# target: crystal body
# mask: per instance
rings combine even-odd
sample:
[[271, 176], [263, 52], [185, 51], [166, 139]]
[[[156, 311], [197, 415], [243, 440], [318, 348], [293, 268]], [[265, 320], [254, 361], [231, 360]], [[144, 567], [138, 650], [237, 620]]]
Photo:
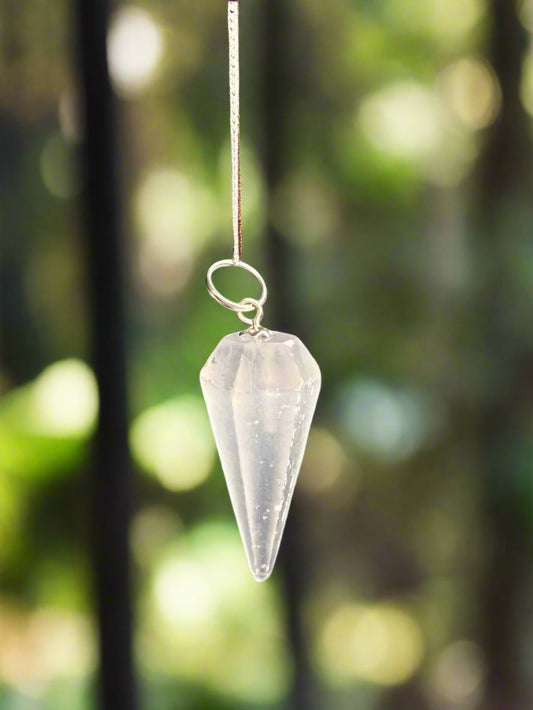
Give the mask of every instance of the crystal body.
[[258, 582], [270, 577], [277, 555], [290, 504], [300, 468], [321, 384], [321, 374], [317, 364], [301, 341], [296, 336], [273, 331], [267, 341], [246, 334], [233, 333], [223, 338], [207, 361], [200, 374], [201, 385], [233, 507], [252, 573]]

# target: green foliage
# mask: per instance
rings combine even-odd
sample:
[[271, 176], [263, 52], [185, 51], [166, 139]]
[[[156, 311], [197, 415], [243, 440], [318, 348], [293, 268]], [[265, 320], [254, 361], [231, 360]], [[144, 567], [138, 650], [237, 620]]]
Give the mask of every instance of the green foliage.
[[[295, 501], [298, 557], [289, 551], [271, 582], [258, 588], [248, 574], [200, 397], [198, 370], [223, 334], [242, 328], [239, 322], [207, 297], [203, 276], [211, 261], [231, 255], [231, 211], [224, 3], [161, 1], [117, 8], [111, 25], [110, 65], [119, 105], [124, 197], [131, 439], [139, 494], [131, 534], [136, 574], [137, 658], [146, 710], [268, 710], [285, 707], [302, 660], [294, 656], [294, 607], [304, 630], [304, 655], [323, 708], [488, 707], [487, 678], [500, 681], [501, 658], [512, 658], [513, 673], [504, 676], [506, 700], [527, 680], [533, 637], [528, 618], [533, 508], [531, 432], [532, 254], [531, 168], [518, 175], [518, 157], [529, 152], [531, 73], [526, 67], [520, 80], [489, 64], [494, 9], [480, 0], [339, 0], [335, 3], [296, 0], [279, 13], [283, 50], [263, 64], [271, 46], [263, 25], [270, 3], [241, 3], [244, 257], [286, 292], [272, 292], [264, 312], [267, 326], [285, 318], [308, 345], [323, 370], [324, 389]], [[0, 347], [0, 709], [87, 710], [94, 707], [96, 648], [88, 538], [88, 454], [97, 414], [97, 394], [89, 360], [86, 257], [81, 251], [80, 183], [73, 168], [82, 140], [68, 3], [2, 0], [0, 4], [0, 146], [0, 201], [5, 332]], [[219, 286], [233, 298], [248, 295], [249, 282], [224, 273]], [[277, 153], [274, 179], [266, 173], [265, 128]], [[486, 174], [493, 132], [505, 149]], [[526, 137], [514, 153], [506, 150], [517, 135]], [[526, 32], [529, 2], [524, 2], [520, 15]], [[286, 588], [296, 568], [300, 588]]]

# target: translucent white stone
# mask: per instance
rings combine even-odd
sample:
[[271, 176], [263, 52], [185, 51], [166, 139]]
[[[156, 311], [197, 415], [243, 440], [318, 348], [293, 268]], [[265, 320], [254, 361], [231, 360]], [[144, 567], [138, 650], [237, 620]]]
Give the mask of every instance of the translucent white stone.
[[321, 374], [317, 364], [301, 341], [296, 336], [273, 331], [271, 337], [264, 341], [247, 334], [233, 333], [222, 339], [201, 371], [200, 381], [236, 518], [252, 572], [257, 581], [263, 581], [271, 574], [277, 555], [290, 504], [300, 468], [321, 384]]

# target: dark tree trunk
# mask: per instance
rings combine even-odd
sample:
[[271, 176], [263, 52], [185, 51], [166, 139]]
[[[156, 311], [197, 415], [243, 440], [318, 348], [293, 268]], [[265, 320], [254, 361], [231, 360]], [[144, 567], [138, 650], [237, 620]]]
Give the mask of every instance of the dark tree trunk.
[[487, 710], [527, 710], [531, 705], [527, 698], [520, 669], [518, 604], [528, 568], [529, 526], [521, 511], [516, 488], [517, 472], [516, 453], [518, 419], [517, 407], [525, 392], [531, 389], [533, 353], [526, 353], [511, 325], [509, 307], [506, 303], [512, 275], [506, 272], [505, 257], [515, 226], [508, 215], [516, 216], [519, 209], [527, 209], [531, 187], [530, 164], [531, 156], [528, 133], [528, 121], [520, 100], [521, 72], [527, 46], [526, 34], [518, 19], [515, 3], [509, 0], [491, 0], [489, 7], [491, 26], [489, 37], [488, 55], [500, 84], [502, 93], [502, 109], [497, 121], [490, 131], [480, 168], [478, 202], [479, 253], [486, 256], [484, 263], [486, 277], [481, 313], [485, 314], [481, 324], [492, 387], [485, 398], [480, 417], [480, 442], [485, 474], [487, 511], [486, 517], [490, 554], [481, 590], [483, 638], [487, 663], [487, 685], [484, 706]]
[[[7, 376], [10, 386], [21, 385], [38, 374], [46, 361], [46, 354], [28, 302], [25, 274], [26, 264], [31, 247], [30, 241], [31, 229], [28, 222], [27, 211], [22, 214], [22, 202], [20, 196], [24, 194], [25, 186], [25, 146], [27, 138], [25, 132], [29, 127], [23, 128], [15, 117], [6, 111], [0, 115], [0, 213], [2, 217], [2, 230], [0, 240], [0, 360], [2, 372]], [[2, 41], [2, 58], [6, 74], [16, 65], [23, 50], [21, 25], [15, 20], [20, 9], [17, 2], [2, 3], [0, 22], [2, 26], [9, 29]]]
[[100, 699], [102, 710], [133, 710], [137, 707], [132, 652], [132, 635], [129, 542], [131, 466], [128, 442], [128, 425], [124, 331], [125, 327], [121, 259], [121, 230], [117, 171], [115, 105], [109, 79], [106, 51], [106, 39], [110, 4], [105, 0], [80, 0], [76, 3], [81, 85], [84, 103], [85, 133], [84, 162], [86, 225], [86, 249], [89, 273], [89, 300], [92, 322], [93, 361], [99, 389], [100, 406], [92, 466], [92, 507], [94, 558], [100, 644]]
[[[263, 161], [268, 189], [269, 215], [267, 229], [267, 252], [269, 284], [269, 301], [265, 319], [266, 325], [282, 331], [296, 333], [305, 340], [298, 318], [291, 293], [291, 270], [294, 263], [290, 247], [273, 223], [271, 217], [271, 208], [274, 191], [279, 185], [285, 171], [284, 146], [290, 138], [287, 134], [286, 123], [291, 93], [291, 65], [288, 40], [291, 17], [291, 9], [284, 0], [266, 0], [263, 5], [261, 24], [261, 36], [264, 40], [262, 48], [262, 133]], [[280, 550], [279, 565], [283, 575], [288, 634], [294, 663], [294, 677], [290, 703], [291, 710], [312, 710], [316, 705], [316, 694], [313, 690], [306, 637], [302, 616], [308, 573], [306, 561], [307, 550], [304, 541], [304, 518], [296, 490]]]

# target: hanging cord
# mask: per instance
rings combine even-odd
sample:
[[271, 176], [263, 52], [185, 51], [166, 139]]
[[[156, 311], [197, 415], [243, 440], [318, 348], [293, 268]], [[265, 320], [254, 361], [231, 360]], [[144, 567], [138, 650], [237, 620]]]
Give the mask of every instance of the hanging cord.
[[232, 176], [232, 211], [233, 233], [233, 262], [239, 262], [242, 255], [242, 217], [240, 159], [240, 112], [239, 103], [240, 95], [239, 56], [239, 0], [228, 0], [229, 70], [230, 118], [231, 154]]
[[[239, 0], [228, 0], [229, 73], [230, 118], [231, 157], [232, 177], [232, 215], [233, 237], [233, 259], [224, 259], [216, 262], [209, 267], [206, 277], [206, 284], [209, 294], [221, 305], [235, 312], [241, 321], [250, 326], [245, 332], [261, 340], [265, 340], [271, 337], [270, 331], [262, 326], [263, 306], [267, 298], [267, 286], [261, 274], [250, 265], [241, 260], [242, 252], [242, 216], [241, 193], [240, 150], [239, 68]], [[256, 299], [247, 297], [238, 302], [226, 298], [214, 285], [213, 276], [216, 271], [226, 267], [238, 267], [253, 275], [261, 287], [261, 295]], [[255, 315], [251, 318], [243, 314], [255, 311]]]

